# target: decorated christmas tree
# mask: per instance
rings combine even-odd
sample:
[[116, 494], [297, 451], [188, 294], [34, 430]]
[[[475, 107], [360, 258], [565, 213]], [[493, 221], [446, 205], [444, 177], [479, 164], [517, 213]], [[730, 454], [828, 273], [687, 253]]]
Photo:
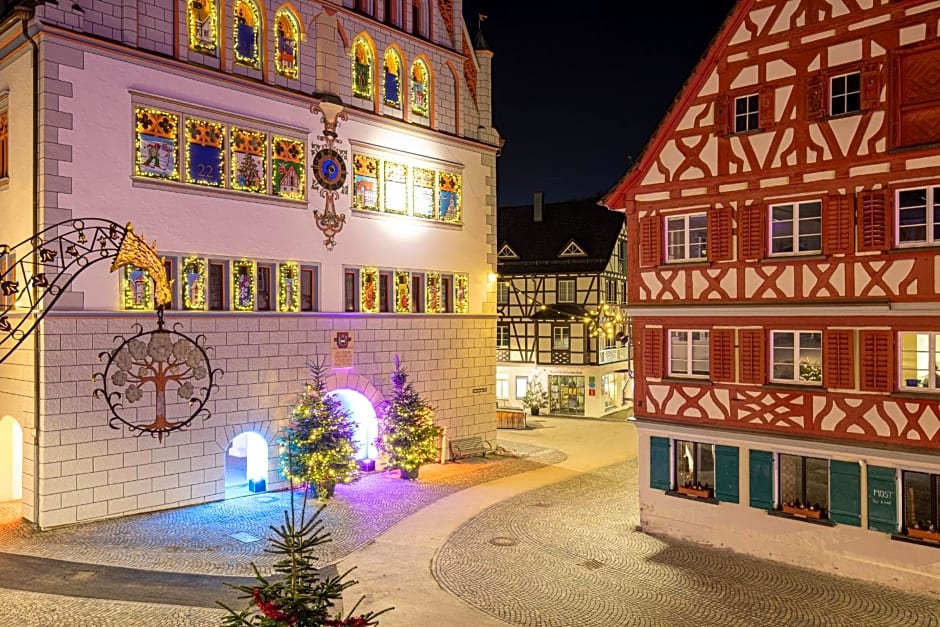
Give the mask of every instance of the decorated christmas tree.
[[247, 606], [238, 612], [219, 602], [230, 614], [222, 620], [223, 627], [247, 626], [268, 627], [366, 627], [378, 624], [376, 618], [390, 608], [377, 612], [354, 615], [362, 599], [344, 616], [331, 616], [331, 612], [342, 597], [342, 592], [358, 582], [348, 579], [351, 569], [337, 576], [322, 578], [314, 565], [318, 558], [312, 553], [316, 547], [330, 541], [330, 534], [324, 531], [321, 516], [323, 505], [307, 519], [307, 502], [305, 497], [298, 517], [292, 493], [290, 512], [284, 511], [284, 521], [269, 540], [271, 547], [266, 551], [280, 557], [273, 567], [274, 575], [269, 578], [262, 575], [255, 564], [251, 564], [258, 582], [250, 585], [225, 584], [242, 592], [238, 598], [248, 600]]
[[403, 478], [416, 479], [420, 465], [438, 460], [439, 456], [437, 443], [443, 433], [442, 429], [433, 423], [434, 410], [420, 396], [409, 381], [397, 355], [392, 380], [394, 387], [394, 395], [391, 401], [386, 407], [379, 425], [379, 435], [376, 441], [378, 449], [388, 456], [387, 467], [401, 470]]
[[542, 384], [541, 379], [537, 378], [531, 378], [527, 384], [526, 393], [522, 399], [523, 405], [529, 408], [533, 415], [538, 415], [539, 409], [548, 403], [548, 396]]
[[281, 440], [282, 450], [280, 461], [281, 473], [293, 483], [305, 483], [314, 487], [319, 499], [324, 500], [331, 497], [336, 483], [349, 483], [357, 478], [358, 470], [355, 458], [356, 446], [354, 440], [355, 426], [337, 398], [325, 393], [325, 360], [309, 364], [312, 380], [307, 384], [299, 405], [293, 408], [290, 414], [290, 422], [285, 435]]

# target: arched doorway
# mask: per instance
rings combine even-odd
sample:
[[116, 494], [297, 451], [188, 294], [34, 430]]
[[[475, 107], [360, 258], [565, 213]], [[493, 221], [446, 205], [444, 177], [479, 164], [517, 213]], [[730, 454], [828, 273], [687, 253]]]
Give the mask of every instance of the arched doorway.
[[245, 496], [255, 492], [262, 492], [266, 490], [266, 482], [268, 470], [268, 443], [262, 436], [254, 432], [243, 432], [231, 440], [226, 449], [225, 462], [225, 498], [231, 498]]
[[375, 441], [378, 429], [376, 412], [373, 406], [365, 396], [357, 391], [349, 389], [339, 389], [329, 393], [329, 395], [335, 396], [356, 425], [356, 432], [355, 437], [357, 445], [356, 460], [375, 460], [377, 456]]
[[18, 422], [12, 416], [5, 416], [0, 422], [0, 503], [21, 500], [22, 496], [23, 431]]

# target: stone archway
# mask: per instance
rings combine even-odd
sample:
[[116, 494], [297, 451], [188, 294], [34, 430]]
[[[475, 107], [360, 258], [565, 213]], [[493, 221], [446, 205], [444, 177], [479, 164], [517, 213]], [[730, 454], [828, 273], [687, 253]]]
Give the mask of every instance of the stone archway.
[[0, 420], [0, 503], [21, 500], [22, 495], [23, 433], [22, 428], [16, 419], [9, 415]]
[[378, 415], [382, 407], [386, 402], [381, 392], [365, 377], [350, 373], [336, 373], [325, 380], [325, 388], [328, 394], [336, 395], [346, 410], [357, 424], [356, 439], [358, 444], [357, 459], [362, 460], [377, 460], [377, 454], [374, 443], [377, 434], [378, 424]]

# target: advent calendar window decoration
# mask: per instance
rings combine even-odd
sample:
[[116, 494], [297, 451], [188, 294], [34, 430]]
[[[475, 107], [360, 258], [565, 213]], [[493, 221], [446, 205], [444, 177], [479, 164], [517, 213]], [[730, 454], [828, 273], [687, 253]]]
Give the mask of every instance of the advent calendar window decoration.
[[460, 175], [444, 172], [440, 172], [438, 179], [438, 206], [440, 219], [449, 222], [460, 222], [461, 218], [461, 179]]
[[429, 272], [426, 276], [426, 313], [439, 313], [443, 311], [443, 306], [441, 290], [441, 275], [437, 272]]
[[393, 213], [406, 214], [408, 211], [408, 200], [407, 196], [408, 186], [408, 166], [387, 161], [384, 164], [384, 210]]
[[277, 73], [288, 78], [297, 78], [299, 71], [299, 60], [300, 28], [298, 19], [290, 9], [280, 8], [275, 15], [275, 43], [276, 47], [275, 66]]
[[385, 52], [384, 59], [384, 101], [386, 105], [399, 109], [401, 109], [402, 103], [401, 85], [402, 79], [402, 63], [401, 58], [394, 48], [390, 48]]
[[236, 0], [234, 11], [234, 26], [233, 30], [234, 42], [234, 55], [237, 63], [256, 69], [261, 68], [261, 51], [260, 47], [261, 39], [260, 35], [261, 17], [257, 5], [251, 0]]
[[455, 313], [461, 314], [465, 314], [469, 312], [469, 278], [467, 274], [454, 274], [454, 289], [455, 293], [454, 300], [455, 305], [454, 308]]
[[190, 257], [183, 260], [181, 271], [183, 299], [183, 306], [185, 310], [201, 311], [206, 309], [206, 292], [207, 268], [205, 260], [199, 257]]
[[150, 310], [154, 309], [152, 283], [147, 270], [131, 265], [125, 266], [122, 280], [123, 284], [123, 309], [128, 310]]
[[275, 196], [294, 199], [305, 199], [305, 148], [303, 142], [275, 136], [272, 140], [272, 191]]
[[233, 127], [230, 132], [231, 160], [231, 187], [236, 190], [262, 193], [266, 191], [265, 169], [266, 133]]
[[278, 311], [285, 312], [296, 312], [300, 311], [301, 288], [300, 279], [300, 267], [298, 263], [292, 262], [287, 262], [279, 265], [278, 272]]
[[215, 56], [218, 48], [218, 7], [215, 0], [190, 0], [188, 6], [189, 46], [191, 50]]
[[224, 142], [225, 138], [225, 130], [222, 124], [188, 117], [186, 121], [185, 155], [186, 159], [186, 182], [196, 184], [220, 187], [224, 186], [225, 152]]
[[360, 270], [360, 295], [361, 311], [368, 313], [379, 313], [378, 282], [379, 272], [377, 268], [373, 267], [365, 267]]
[[353, 159], [354, 167], [354, 191], [353, 206], [358, 209], [379, 210], [379, 159], [365, 155], [354, 155]]
[[394, 274], [394, 292], [395, 304], [394, 308], [396, 313], [410, 313], [412, 308], [412, 301], [410, 292], [411, 286], [411, 272], [400, 270], [396, 270]]
[[179, 126], [179, 115], [145, 107], [135, 107], [136, 131], [136, 157], [135, 175], [168, 180], [179, 180], [178, 156]]
[[411, 111], [415, 114], [424, 117], [429, 117], [431, 96], [430, 75], [428, 66], [423, 59], [417, 58], [412, 65], [411, 78]]
[[243, 259], [233, 262], [232, 281], [233, 309], [237, 311], [253, 311], [255, 303], [255, 287], [256, 265], [253, 261]]
[[352, 89], [353, 95], [362, 98], [371, 100], [373, 96], [373, 56], [372, 47], [365, 37], [361, 35], [354, 39], [352, 47], [352, 72], [353, 80]]
[[435, 215], [435, 171], [423, 168], [412, 168], [413, 176], [413, 215], [418, 217], [434, 219]]

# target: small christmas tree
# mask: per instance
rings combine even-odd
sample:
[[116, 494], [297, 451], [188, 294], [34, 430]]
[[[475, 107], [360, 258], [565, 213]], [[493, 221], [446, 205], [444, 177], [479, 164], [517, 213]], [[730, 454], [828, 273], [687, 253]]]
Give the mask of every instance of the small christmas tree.
[[286, 436], [281, 439], [282, 449], [280, 460], [281, 473], [293, 483], [305, 483], [314, 486], [318, 497], [322, 500], [330, 498], [336, 483], [349, 483], [357, 478], [358, 470], [355, 458], [356, 448], [354, 440], [355, 426], [337, 398], [325, 393], [325, 360], [308, 365], [313, 379], [307, 384], [299, 405], [292, 409]]
[[299, 520], [291, 493], [291, 512], [284, 511], [284, 521], [269, 540], [272, 546], [266, 551], [282, 557], [273, 565], [274, 576], [270, 579], [262, 576], [256, 565], [251, 563], [258, 583], [250, 585], [225, 584], [244, 593], [238, 597], [249, 601], [246, 608], [238, 612], [219, 602], [230, 614], [222, 620], [223, 627], [249, 626], [266, 627], [366, 627], [378, 624], [376, 618], [381, 614], [394, 608], [354, 616], [362, 597], [346, 616], [331, 617], [330, 613], [346, 589], [359, 582], [347, 579], [351, 569], [338, 576], [322, 578], [313, 564], [319, 559], [312, 553], [316, 547], [330, 541], [330, 534], [324, 531], [320, 515], [324, 506], [320, 507], [310, 518], [306, 520], [307, 504], [305, 495]]
[[397, 355], [392, 380], [394, 387], [394, 396], [385, 409], [379, 427], [379, 435], [376, 441], [378, 449], [388, 456], [388, 468], [401, 469], [403, 478], [416, 478], [421, 465], [438, 459], [437, 442], [444, 430], [433, 423], [434, 410], [420, 396], [409, 381]]
[[537, 378], [533, 378], [528, 380], [526, 393], [522, 399], [523, 405], [529, 408], [534, 415], [537, 415], [539, 408], [545, 406], [548, 402], [548, 396], [542, 384], [541, 379]]

